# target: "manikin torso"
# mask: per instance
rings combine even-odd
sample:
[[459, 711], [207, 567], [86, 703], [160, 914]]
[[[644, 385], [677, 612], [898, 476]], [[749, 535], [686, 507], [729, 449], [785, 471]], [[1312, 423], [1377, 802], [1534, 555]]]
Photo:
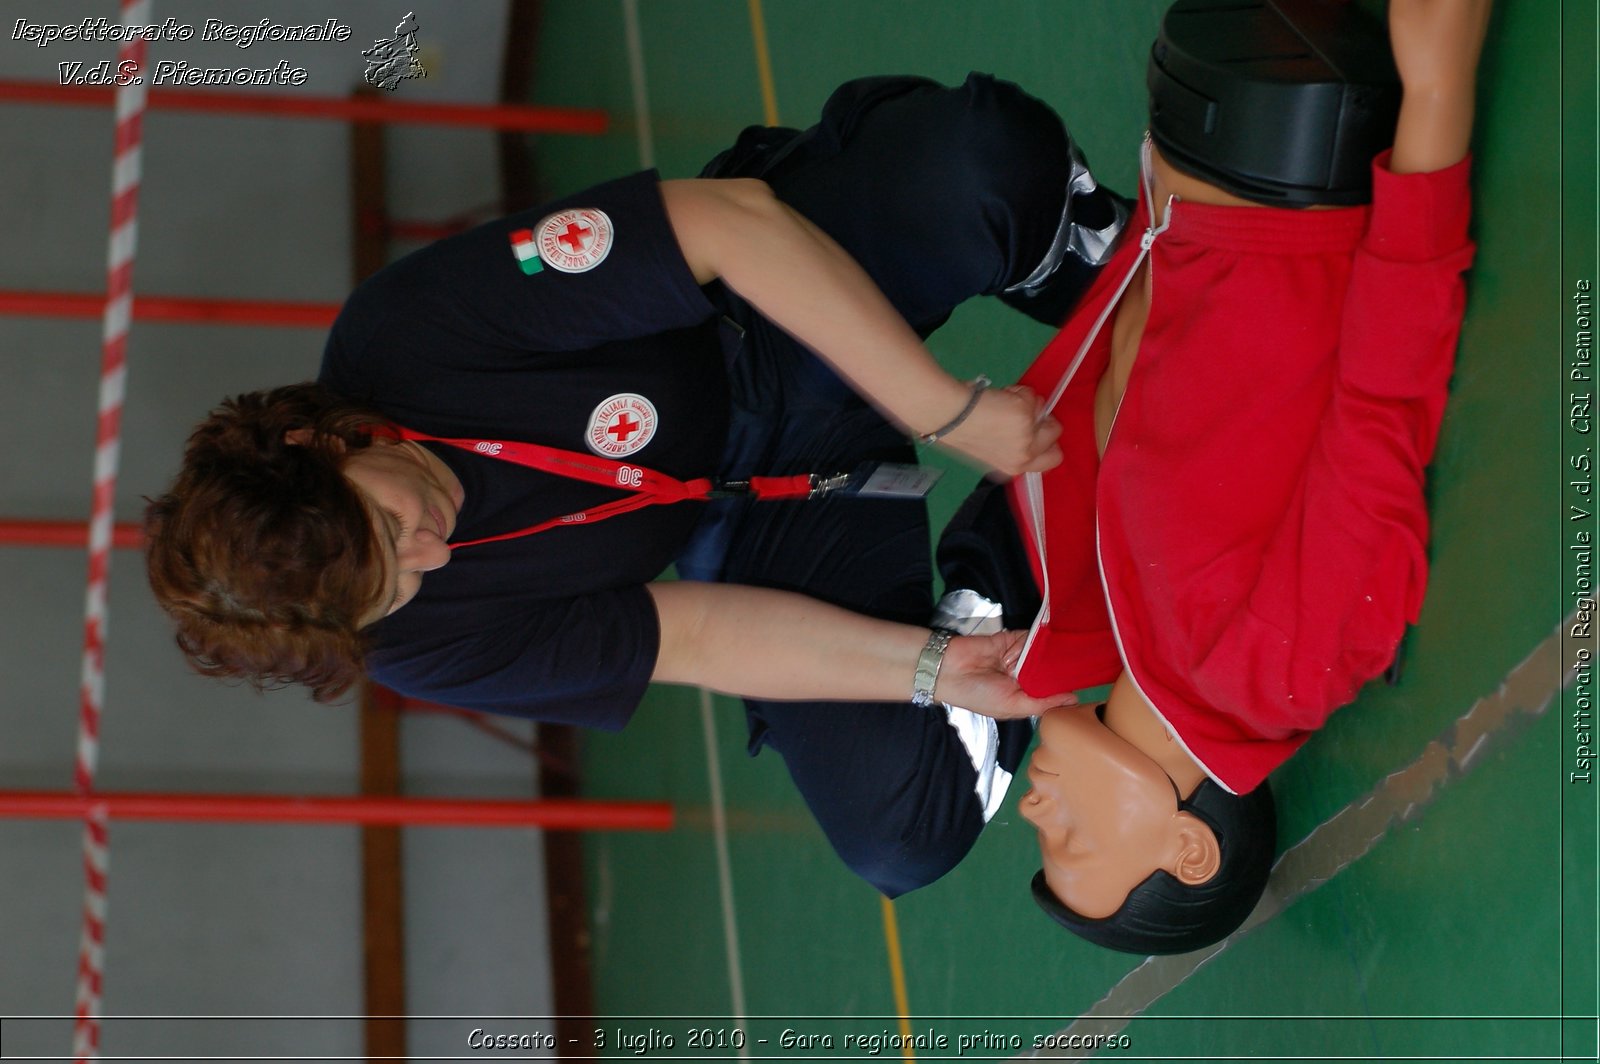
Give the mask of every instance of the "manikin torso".
[[[1151, 290], [1151, 260], [1147, 257], [1120, 297], [1112, 321], [1111, 349], [1108, 364], [1097, 385], [1095, 400], [1095, 427], [1098, 449], [1103, 457], [1115, 416], [1135, 363], [1150, 306]], [[1155, 225], [1165, 222], [1170, 199], [1223, 206], [1259, 206], [1208, 183], [1173, 169], [1152, 143], [1150, 148], [1151, 202], [1154, 206]]]
[[[1120, 297], [1111, 322], [1110, 358], [1096, 388], [1094, 409], [1096, 438], [1100, 455], [1104, 455], [1115, 417], [1135, 364], [1151, 303], [1151, 261], [1147, 257]], [[1106, 725], [1160, 765], [1185, 797], [1206, 777], [1203, 769], [1173, 740], [1169, 730], [1123, 671], [1114, 683], [1103, 714]], [[1258, 206], [1174, 169], [1150, 146], [1151, 198], [1156, 226], [1162, 225], [1173, 200], [1228, 206]]]

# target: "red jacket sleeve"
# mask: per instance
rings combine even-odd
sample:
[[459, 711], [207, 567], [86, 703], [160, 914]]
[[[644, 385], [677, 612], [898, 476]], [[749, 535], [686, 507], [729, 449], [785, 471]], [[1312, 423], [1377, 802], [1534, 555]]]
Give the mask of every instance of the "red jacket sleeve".
[[1313, 730], [1389, 664], [1407, 623], [1418, 617], [1427, 576], [1424, 469], [1435, 447], [1464, 307], [1462, 273], [1470, 263], [1468, 161], [1434, 173], [1397, 175], [1387, 170], [1387, 153], [1375, 160], [1373, 214], [1353, 260], [1331, 396], [1301, 480], [1264, 556], [1260, 576], [1238, 616], [1195, 670], [1196, 689], [1216, 705], [1254, 706], [1287, 730]]

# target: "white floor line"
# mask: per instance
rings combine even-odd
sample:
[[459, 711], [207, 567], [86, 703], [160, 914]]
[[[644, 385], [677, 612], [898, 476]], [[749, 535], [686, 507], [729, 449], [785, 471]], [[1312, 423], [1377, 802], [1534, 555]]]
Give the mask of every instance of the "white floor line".
[[621, 0], [631, 81], [640, 165], [644, 170], [655, 167], [653, 138], [641, 32], [636, 0]]
[[[1476, 768], [1486, 751], [1513, 737], [1526, 724], [1545, 713], [1576, 674], [1563, 659], [1564, 644], [1569, 651], [1575, 614], [1569, 614], [1504, 680], [1496, 691], [1480, 698], [1430, 742], [1414, 760], [1384, 778], [1366, 794], [1346, 805], [1278, 859], [1266, 892], [1254, 912], [1232, 936], [1205, 950], [1177, 956], [1151, 957], [1123, 977], [1096, 1004], [1056, 1034], [1055, 1043], [1066, 1045], [1068, 1035], [1113, 1035], [1232, 944], [1280, 914], [1299, 897], [1323, 885], [1381, 841], [1395, 827], [1416, 819], [1450, 783]], [[1050, 1059], [1088, 1059], [1093, 1050], [1050, 1049]], [[1031, 1052], [1016, 1055], [1012, 1060], [1033, 1059], [1039, 1054]]]
[[[700, 693], [700, 712], [706, 752], [710, 806], [730, 990], [731, 1014], [736, 1025], [743, 1027], [746, 1013], [745, 994], [728, 844], [726, 808], [723, 794], [712, 693], [702, 687]], [[637, 0], [621, 0], [637, 133], [640, 166], [645, 169], [654, 168], [654, 148], [649, 97]], [[740, 1049], [740, 1059], [750, 1059], [748, 1049]]]
[[[708, 689], [700, 688], [700, 712], [706, 747], [710, 807], [729, 976], [732, 1019], [735, 1027], [745, 1027], [746, 1007], [729, 850], [725, 803], [722, 784], [712, 694]], [[749, 1059], [749, 1049], [741, 1046], [740, 1059]]]
[[[734, 1022], [744, 1027], [744, 968], [739, 957], [739, 917], [733, 903], [733, 864], [728, 857], [728, 810], [722, 796], [722, 766], [717, 759], [717, 719], [712, 712], [712, 695], [701, 687], [701, 729], [706, 735], [706, 772], [710, 787], [710, 823], [717, 853], [717, 890], [722, 898], [722, 932], [728, 954], [728, 985]], [[645, 76], [645, 38], [638, 28], [638, 0], [622, 0], [622, 28], [627, 38], [627, 68], [634, 84], [634, 121], [638, 129], [638, 166], [649, 171], [656, 163], [656, 141], [650, 127], [650, 84]], [[749, 1050], [740, 1050], [738, 1058], [749, 1059]]]

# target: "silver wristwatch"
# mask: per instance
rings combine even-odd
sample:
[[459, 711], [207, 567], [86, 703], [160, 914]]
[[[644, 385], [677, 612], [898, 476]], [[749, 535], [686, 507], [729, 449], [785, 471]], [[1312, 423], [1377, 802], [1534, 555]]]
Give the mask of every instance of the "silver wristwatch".
[[929, 707], [935, 704], [933, 693], [947, 647], [954, 635], [952, 631], [936, 628], [931, 630], [930, 635], [918, 658], [915, 670], [911, 702], [920, 707]]

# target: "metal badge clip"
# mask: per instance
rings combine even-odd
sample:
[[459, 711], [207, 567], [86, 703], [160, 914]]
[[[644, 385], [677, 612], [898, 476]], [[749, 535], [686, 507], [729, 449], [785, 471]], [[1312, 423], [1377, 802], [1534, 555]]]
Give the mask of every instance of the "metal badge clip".
[[808, 498], [815, 499], [839, 491], [847, 487], [854, 475], [846, 472], [825, 477], [818, 474], [811, 474], [812, 489]]

